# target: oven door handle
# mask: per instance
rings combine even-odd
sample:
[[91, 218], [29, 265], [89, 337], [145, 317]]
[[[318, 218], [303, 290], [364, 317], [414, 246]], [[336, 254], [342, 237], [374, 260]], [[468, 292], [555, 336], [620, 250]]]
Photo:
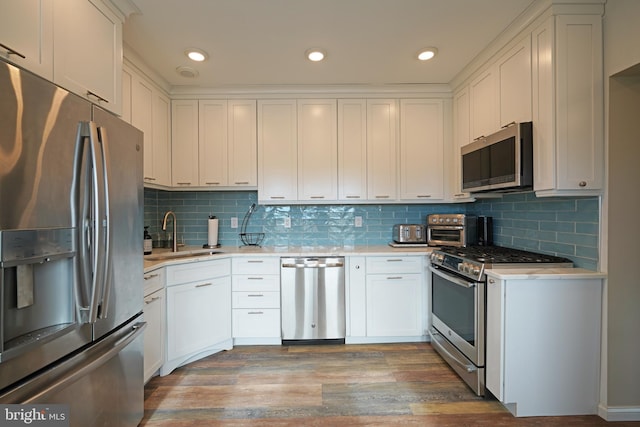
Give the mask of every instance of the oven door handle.
[[432, 273], [444, 279], [462, 287], [467, 288], [472, 288], [476, 286], [476, 283], [463, 280], [455, 276], [448, 274], [442, 272], [436, 268], [430, 266], [429, 268]]

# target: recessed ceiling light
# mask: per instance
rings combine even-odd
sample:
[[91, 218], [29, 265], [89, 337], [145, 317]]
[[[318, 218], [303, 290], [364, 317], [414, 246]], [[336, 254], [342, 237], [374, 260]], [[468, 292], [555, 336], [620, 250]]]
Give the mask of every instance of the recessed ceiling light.
[[200, 49], [194, 48], [190, 48], [185, 51], [185, 53], [190, 59], [194, 61], [199, 62], [205, 61], [208, 57], [208, 54], [204, 51]]
[[305, 53], [307, 59], [313, 62], [318, 62], [323, 60], [326, 56], [326, 52], [323, 50], [316, 48], [311, 48], [313, 49], [308, 49]]
[[417, 55], [417, 58], [422, 61], [425, 61], [430, 59], [434, 57], [437, 53], [438, 52], [436, 48], [432, 47], [428, 47], [420, 50]]

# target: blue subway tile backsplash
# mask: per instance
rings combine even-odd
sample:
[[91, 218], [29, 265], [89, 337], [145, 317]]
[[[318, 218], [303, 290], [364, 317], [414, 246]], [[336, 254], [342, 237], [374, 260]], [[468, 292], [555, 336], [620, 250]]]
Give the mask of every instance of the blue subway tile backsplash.
[[[474, 203], [460, 204], [399, 205], [308, 205], [258, 206], [248, 222], [246, 231], [265, 233], [264, 246], [332, 246], [383, 245], [391, 242], [392, 225], [400, 223], [425, 223], [427, 215], [433, 213], [464, 213], [492, 216], [494, 220], [494, 243], [498, 245], [547, 253], [569, 258], [578, 266], [594, 270], [598, 268], [599, 203], [598, 197], [582, 198], [536, 198], [533, 193], [506, 195], [498, 199], [482, 199]], [[251, 205], [257, 202], [257, 193], [253, 191], [208, 192], [170, 191], [145, 189], [144, 220], [154, 238], [161, 232], [162, 217], [167, 210], [174, 210], [178, 219], [178, 240], [188, 245], [201, 245], [207, 242], [207, 220], [210, 214], [219, 218], [219, 243], [224, 246], [242, 246], [239, 235], [245, 215]], [[234, 217], [238, 219], [238, 229], [231, 229], [231, 221]], [[362, 217], [362, 227], [355, 227], [356, 216]], [[285, 217], [291, 219], [291, 228], [284, 228]]]

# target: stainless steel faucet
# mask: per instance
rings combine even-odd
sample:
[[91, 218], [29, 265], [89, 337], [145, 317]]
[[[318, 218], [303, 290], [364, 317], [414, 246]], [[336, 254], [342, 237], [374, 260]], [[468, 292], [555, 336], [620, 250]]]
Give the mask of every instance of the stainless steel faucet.
[[173, 252], [177, 252], [177, 219], [175, 213], [172, 211], [167, 211], [164, 216], [162, 224], [162, 231], [166, 231], [167, 224], [167, 220], [170, 214], [173, 216], [173, 243], [172, 250]]

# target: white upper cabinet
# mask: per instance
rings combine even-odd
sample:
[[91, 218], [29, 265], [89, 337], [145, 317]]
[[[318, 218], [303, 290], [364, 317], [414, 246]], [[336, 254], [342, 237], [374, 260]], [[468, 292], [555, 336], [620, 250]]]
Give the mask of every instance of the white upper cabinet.
[[227, 161], [227, 139], [228, 135], [227, 126], [227, 100], [199, 100], [199, 141], [198, 146], [199, 166], [199, 184], [206, 186], [220, 186], [227, 185], [227, 176], [228, 172]]
[[368, 99], [367, 104], [367, 166], [368, 196], [370, 200], [383, 201], [391, 201], [397, 199], [397, 147], [398, 131], [397, 120], [398, 101], [394, 99]]
[[527, 122], [532, 120], [532, 79], [531, 56], [531, 37], [528, 35], [519, 42], [498, 60], [496, 67], [498, 78], [499, 104], [499, 127], [501, 128], [513, 123]]
[[199, 185], [199, 170], [198, 166], [199, 162], [198, 155], [199, 151], [198, 142], [198, 100], [173, 100], [171, 104], [172, 126], [172, 186], [182, 188], [195, 187]]
[[400, 200], [427, 200], [444, 199], [444, 109], [442, 100], [418, 99], [401, 99], [400, 104], [400, 142], [399, 146], [400, 168]]
[[298, 200], [310, 201], [337, 200], [337, 180], [338, 176], [337, 143], [337, 105], [335, 99], [303, 99], [297, 101], [297, 145], [298, 161], [297, 165], [298, 175]]
[[538, 196], [569, 195], [597, 195], [602, 191], [604, 174], [603, 87], [602, 52], [602, 19], [600, 15], [560, 15], [551, 17], [533, 32], [532, 41], [533, 64], [534, 188]]
[[117, 114], [121, 113], [122, 92], [121, 83], [123, 58], [122, 35], [122, 19], [99, 0], [55, 0], [53, 27], [54, 58], [53, 65], [53, 79], [55, 83]]
[[[171, 185], [171, 106], [170, 99], [160, 92], [156, 91], [153, 98], [152, 113], [152, 145], [153, 153], [152, 176], [155, 180], [155, 184], [166, 187]], [[146, 168], [144, 177], [148, 176]]]
[[256, 100], [228, 100], [227, 105], [227, 153], [228, 185], [235, 187], [249, 186], [253, 187], [257, 187], [257, 133]]
[[474, 79], [470, 82], [470, 135], [472, 140], [487, 136], [495, 132], [499, 129], [498, 122], [498, 105], [497, 77], [496, 68], [493, 66], [482, 72]]
[[285, 202], [296, 201], [297, 194], [297, 105], [295, 100], [259, 100], [258, 108], [258, 199], [264, 203]]
[[338, 199], [342, 201], [358, 201], [367, 199], [367, 158], [366, 101], [362, 99], [340, 99], [338, 105]]
[[456, 200], [469, 198], [470, 194], [462, 191], [462, 170], [461, 147], [471, 142], [470, 133], [470, 97], [468, 85], [464, 87], [454, 94], [453, 103], [453, 147], [451, 157], [451, 161], [447, 163], [451, 166], [450, 176], [451, 178], [451, 184], [450, 191], [452, 199]]
[[53, 1], [47, 0], [2, 0], [2, 13], [0, 13], [0, 56], [49, 80], [53, 79]]
[[122, 114], [121, 118], [141, 130], [144, 135], [144, 185], [163, 188], [171, 186], [171, 163], [170, 122], [171, 118], [169, 97], [148, 79], [134, 69], [124, 66], [122, 76], [122, 86], [123, 90], [122, 103]]
[[256, 135], [256, 100], [217, 100], [181, 100], [172, 102], [172, 145], [173, 161], [172, 166], [173, 186], [182, 188], [189, 187], [196, 189], [255, 187], [257, 174], [256, 165], [257, 148]]

